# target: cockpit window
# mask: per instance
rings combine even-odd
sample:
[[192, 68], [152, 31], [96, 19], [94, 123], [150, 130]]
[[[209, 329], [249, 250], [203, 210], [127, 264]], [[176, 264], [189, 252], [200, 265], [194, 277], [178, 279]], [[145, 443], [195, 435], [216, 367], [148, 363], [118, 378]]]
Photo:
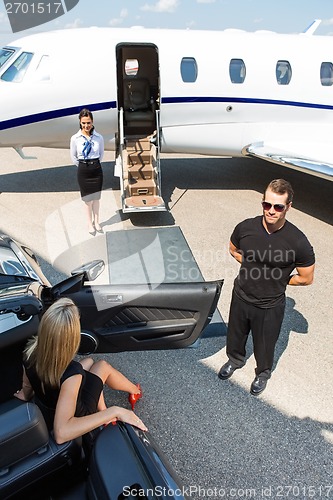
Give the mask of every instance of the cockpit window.
[[0, 69], [7, 61], [15, 52], [15, 51], [16, 50], [7, 48], [4, 48], [0, 49]]
[[45, 55], [43, 56], [42, 56], [40, 61], [36, 69], [36, 71], [33, 77], [34, 81], [46, 81], [50, 80], [49, 60], [49, 56]]
[[281, 85], [288, 85], [290, 82], [292, 76], [292, 72], [290, 63], [287, 61], [283, 60], [279, 60], [276, 65], [276, 79], [278, 84]]
[[181, 62], [181, 74], [183, 82], [191, 83], [196, 81], [198, 76], [198, 69], [196, 60], [192, 57], [183, 57], [182, 61]]
[[1, 80], [9, 82], [17, 82], [17, 83], [22, 81], [28, 68], [33, 56], [33, 53], [23, 52], [5, 72], [1, 75]]
[[320, 74], [321, 84], [324, 86], [332, 86], [333, 84], [333, 64], [330, 62], [322, 62], [320, 70]]

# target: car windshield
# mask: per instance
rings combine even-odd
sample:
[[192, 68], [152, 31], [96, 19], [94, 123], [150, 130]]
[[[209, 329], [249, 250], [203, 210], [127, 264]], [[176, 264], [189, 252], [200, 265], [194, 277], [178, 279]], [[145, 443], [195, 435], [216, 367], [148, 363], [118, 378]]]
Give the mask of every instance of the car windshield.
[[25, 271], [24, 276], [28, 276], [35, 280], [36, 280], [42, 283], [42, 281], [40, 277], [35, 271], [28, 259], [28, 257], [34, 261], [36, 259], [33, 254], [31, 250], [27, 247], [23, 246], [19, 247], [14, 241], [9, 242], [16, 259], [18, 260]]
[[24, 276], [28, 277], [29, 275], [25, 268], [12, 250], [8, 248], [0, 247], [0, 273], [7, 275]]

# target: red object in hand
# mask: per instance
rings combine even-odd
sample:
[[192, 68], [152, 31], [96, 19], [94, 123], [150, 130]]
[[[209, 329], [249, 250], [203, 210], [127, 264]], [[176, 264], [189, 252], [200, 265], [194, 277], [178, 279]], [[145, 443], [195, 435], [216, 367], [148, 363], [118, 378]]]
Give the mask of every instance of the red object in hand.
[[129, 394], [128, 400], [131, 405], [132, 409], [132, 411], [134, 411], [135, 405], [139, 399], [141, 399], [143, 395], [142, 392], [140, 384], [136, 384], [140, 392], [136, 394]]

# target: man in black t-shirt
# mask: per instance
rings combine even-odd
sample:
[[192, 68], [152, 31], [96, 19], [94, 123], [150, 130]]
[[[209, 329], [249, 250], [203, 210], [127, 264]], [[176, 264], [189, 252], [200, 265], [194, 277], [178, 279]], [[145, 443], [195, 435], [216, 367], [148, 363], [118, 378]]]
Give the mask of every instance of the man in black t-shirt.
[[270, 378], [274, 359], [274, 350], [279, 335], [285, 308], [285, 290], [287, 285], [303, 286], [311, 284], [313, 280], [315, 259], [313, 249], [305, 235], [295, 226], [286, 220], [286, 214], [292, 204], [293, 190], [289, 182], [282, 179], [277, 179], [270, 182], [264, 193], [262, 204], [264, 215], [245, 220], [236, 226], [231, 236], [229, 250], [231, 254], [241, 265], [239, 273], [235, 280], [229, 316], [226, 353], [229, 359], [221, 368], [218, 375], [223, 380], [230, 378], [234, 371], [245, 365], [246, 345], [249, 332], [252, 332], [255, 359], [257, 364], [256, 375], [250, 390], [251, 394], [258, 395], [266, 388], [267, 380]]

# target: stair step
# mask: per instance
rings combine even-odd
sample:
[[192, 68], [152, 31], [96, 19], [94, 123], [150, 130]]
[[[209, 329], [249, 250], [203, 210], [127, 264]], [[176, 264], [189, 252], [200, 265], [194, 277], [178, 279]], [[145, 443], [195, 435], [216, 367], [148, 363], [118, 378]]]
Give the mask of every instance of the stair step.
[[156, 184], [154, 180], [152, 179], [142, 179], [138, 180], [134, 179], [129, 179], [128, 186], [129, 195], [132, 196], [139, 196], [156, 195]]
[[151, 147], [151, 145], [150, 141], [147, 137], [141, 138], [143, 137], [137, 137], [133, 136], [128, 140], [126, 142], [126, 148], [128, 152], [135, 152], [150, 151]]
[[127, 157], [129, 166], [130, 165], [141, 165], [149, 163], [151, 163], [153, 158], [152, 157], [149, 153], [150, 152], [131, 152], [133, 153], [128, 153]]
[[136, 180], [145, 179], [143, 180], [153, 179], [154, 175], [154, 167], [150, 164], [145, 164], [143, 165], [129, 165], [128, 170], [129, 178], [131, 181], [131, 178]]
[[125, 201], [127, 207], [139, 208], [160, 206], [164, 203], [162, 198], [158, 196], [144, 196], [138, 195], [140, 196], [134, 196], [126, 198]]

